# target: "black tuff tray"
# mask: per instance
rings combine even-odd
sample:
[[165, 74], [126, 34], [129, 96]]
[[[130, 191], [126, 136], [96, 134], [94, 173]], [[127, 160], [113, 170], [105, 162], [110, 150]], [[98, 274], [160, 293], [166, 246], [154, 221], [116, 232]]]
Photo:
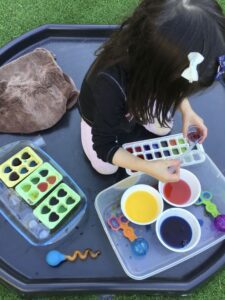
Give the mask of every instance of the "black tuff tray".
[[[89, 205], [87, 215], [83, 222], [65, 239], [53, 245], [45, 247], [36, 247], [32, 246], [12, 228], [4, 218], [0, 215], [0, 279], [9, 285], [15, 287], [18, 291], [29, 294], [43, 293], [68, 292], [104, 292], [108, 293], [121, 292], [168, 292], [187, 293], [207, 279], [225, 264], [225, 241], [198, 256], [154, 277], [141, 281], [136, 281], [127, 277], [119, 263], [109, 243], [98, 218], [94, 206], [94, 201], [97, 193], [121, 179], [121, 173], [111, 176], [100, 176], [92, 169], [83, 153], [80, 140], [80, 117], [76, 108], [67, 114], [63, 118], [54, 128], [41, 133], [47, 144], [45, 150], [72, 176], [87, 195]], [[73, 78], [79, 89], [86, 71], [94, 59], [94, 52], [112, 33], [117, 26], [85, 25], [44, 25], [16, 39], [4, 47], [0, 49], [0, 64], [2, 65], [13, 59], [38, 47], [43, 47], [53, 51], [56, 55], [58, 64]], [[195, 96], [191, 99], [194, 108], [204, 118], [209, 130], [209, 136], [204, 145], [206, 151], [224, 174], [225, 172], [225, 161], [224, 157], [225, 143], [225, 89], [218, 83], [211, 88], [201, 94]], [[77, 249], [84, 249], [90, 247], [95, 250], [99, 249], [103, 254], [96, 260], [89, 259], [85, 262], [65, 263], [54, 269], [45, 264], [45, 254], [52, 249], [57, 249], [66, 254], [70, 254]], [[20, 139], [30, 139], [35, 136], [0, 134], [0, 146]], [[181, 132], [181, 121], [178, 115], [173, 133]]]

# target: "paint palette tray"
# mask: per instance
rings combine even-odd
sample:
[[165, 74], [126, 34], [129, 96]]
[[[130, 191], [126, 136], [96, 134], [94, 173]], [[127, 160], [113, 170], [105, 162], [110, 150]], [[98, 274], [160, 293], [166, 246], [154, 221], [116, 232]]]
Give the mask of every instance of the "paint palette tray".
[[42, 160], [30, 147], [26, 147], [20, 151], [7, 160], [2, 164], [0, 166], [0, 179], [9, 187], [13, 187], [21, 181], [36, 169], [42, 164]]
[[[22, 159], [23, 153], [28, 153], [31, 157], [26, 159], [29, 166], [30, 161], [35, 160], [37, 163], [34, 170], [29, 168], [28, 176], [22, 180], [16, 187], [9, 187], [5, 179], [5, 175], [1, 177], [0, 184], [0, 214], [11, 224], [13, 228], [31, 244], [41, 246], [51, 244], [63, 238], [73, 230], [81, 221], [85, 214], [87, 207], [87, 199], [84, 193], [71, 177], [43, 150], [30, 141], [20, 141], [0, 147], [0, 163], [2, 170], [6, 167], [16, 158]], [[45, 213], [38, 213], [38, 207], [42, 208], [46, 205], [52, 212], [57, 213], [59, 217], [57, 221], [46, 222], [45, 217]], [[57, 205], [51, 202], [53, 197], [58, 201], [59, 199], [59, 204]], [[26, 164], [25, 159], [22, 163]], [[62, 190], [63, 194], [58, 192]]]
[[36, 170], [36, 171], [31, 174], [24, 180], [18, 185], [16, 186], [16, 190], [19, 195], [31, 206], [35, 205], [50, 191], [61, 181], [63, 177], [62, 176], [57, 170], [48, 163], [47, 162], [43, 164]]
[[76, 193], [68, 186], [66, 184], [62, 183], [34, 210], [34, 214], [45, 226], [51, 230], [55, 229], [64, 219], [68, 214], [72, 212], [75, 207], [77, 206], [81, 199], [81, 197]]
[[[182, 155], [189, 147], [188, 141], [184, 137], [182, 133], [173, 135], [162, 137], [154, 139], [146, 140], [124, 144], [123, 147], [125, 149], [129, 152], [138, 157], [150, 161], [150, 160], [165, 159], [175, 159]], [[203, 162], [205, 159], [204, 149], [201, 144], [197, 144], [193, 150], [187, 155], [181, 159], [181, 166], [186, 166]], [[127, 174], [131, 175], [137, 172], [132, 170], [126, 169]]]
[[[108, 224], [108, 220], [113, 216], [119, 217], [122, 213], [120, 206], [121, 197], [125, 191], [130, 187], [137, 184], [145, 184], [150, 185], [157, 189], [158, 183], [155, 179], [145, 174], [137, 173], [110, 187], [98, 194], [95, 200], [95, 206], [100, 220], [110, 243], [122, 267], [128, 276], [134, 279], [139, 280], [148, 278], [177, 265], [193, 257], [223, 241], [225, 238], [225, 233], [217, 231], [214, 225], [213, 220], [210, 216], [206, 214], [204, 208], [194, 205], [186, 209], [195, 215], [201, 225], [201, 238], [197, 246], [186, 254], [173, 252], [164, 247], [159, 241], [156, 235], [155, 228], [155, 223], [147, 226], [142, 226], [130, 223], [129, 224], [134, 230], [137, 237], [145, 238], [149, 245], [149, 249], [146, 255], [142, 256], [137, 256], [132, 250], [131, 244], [128, 239], [124, 237], [122, 231], [113, 231]], [[186, 166], [185, 169], [189, 170], [197, 176], [200, 182], [203, 191], [210, 191], [213, 195], [213, 201], [217, 206], [219, 211], [225, 215], [225, 178], [218, 168], [209, 157], [205, 153], [205, 159], [202, 163]], [[168, 204], [164, 202], [164, 209], [171, 208]]]

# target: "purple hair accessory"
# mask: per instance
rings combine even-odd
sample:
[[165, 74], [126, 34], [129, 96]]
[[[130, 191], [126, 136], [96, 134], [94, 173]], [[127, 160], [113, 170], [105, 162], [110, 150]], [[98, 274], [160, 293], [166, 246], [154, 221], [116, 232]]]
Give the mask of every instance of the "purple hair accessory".
[[219, 66], [217, 71], [216, 80], [218, 80], [222, 79], [222, 77], [225, 72], [225, 55], [224, 55], [222, 56], [221, 56], [218, 58]]

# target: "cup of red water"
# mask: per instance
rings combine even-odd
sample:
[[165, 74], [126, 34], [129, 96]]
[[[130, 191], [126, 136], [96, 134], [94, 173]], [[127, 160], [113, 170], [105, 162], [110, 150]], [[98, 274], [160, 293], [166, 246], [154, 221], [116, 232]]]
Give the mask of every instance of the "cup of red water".
[[180, 179], [178, 182], [170, 183], [165, 183], [159, 182], [158, 185], [158, 189], [161, 195], [165, 201], [166, 202], [172, 206], [179, 207], [187, 207], [193, 205], [199, 199], [201, 192], [201, 186], [199, 181], [197, 177], [191, 172], [185, 169], [180, 168]]
[[198, 127], [197, 127], [193, 125], [191, 126], [189, 126], [187, 134], [187, 138], [190, 144], [191, 143], [195, 143], [195, 144], [197, 143], [201, 140], [202, 136], [202, 134]]
[[201, 228], [199, 223], [197, 219], [193, 214], [186, 210], [181, 208], [171, 208], [163, 212], [158, 218], [156, 222], [156, 233], [159, 240], [162, 245], [168, 249], [175, 252], [186, 252], [192, 250], [198, 243], [201, 237]]

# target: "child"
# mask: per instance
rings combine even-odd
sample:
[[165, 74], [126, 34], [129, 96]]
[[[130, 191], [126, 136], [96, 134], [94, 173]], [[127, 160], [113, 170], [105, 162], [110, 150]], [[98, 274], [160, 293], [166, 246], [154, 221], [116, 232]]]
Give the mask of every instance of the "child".
[[[216, 1], [212, 0], [143, 0], [133, 13], [98, 51], [97, 58], [87, 73], [82, 85], [79, 100], [79, 107], [82, 119], [81, 124], [81, 136], [83, 148], [93, 167], [101, 174], [113, 174], [121, 167], [144, 172], [164, 182], [178, 181], [180, 165], [178, 160], [145, 161], [129, 153], [121, 147], [120, 136], [133, 131], [137, 123], [142, 125], [149, 131], [158, 135], [164, 135], [170, 132], [172, 125], [172, 117], [177, 109], [181, 112], [183, 120], [183, 132], [186, 137], [189, 125], [196, 125], [201, 134], [203, 142], [207, 136], [207, 129], [203, 121], [193, 110], [188, 100], [189, 96], [198, 91], [211, 85], [215, 79], [218, 66], [218, 59], [225, 51], [225, 18], [220, 7]], [[177, 171], [172, 175], [168, 167], [172, 167]]]

